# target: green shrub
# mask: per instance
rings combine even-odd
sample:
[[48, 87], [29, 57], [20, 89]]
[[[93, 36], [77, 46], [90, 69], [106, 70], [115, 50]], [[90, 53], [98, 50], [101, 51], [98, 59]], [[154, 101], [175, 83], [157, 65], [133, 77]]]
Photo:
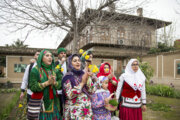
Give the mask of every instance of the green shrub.
[[180, 98], [180, 91], [175, 90], [175, 89], [165, 85], [152, 85], [146, 84], [146, 93], [150, 95], [155, 95], [165, 97]]
[[144, 74], [146, 78], [147, 82], [148, 84], [150, 80], [153, 76], [154, 71], [151, 65], [147, 62], [142, 62], [140, 58], [139, 57], [137, 58], [139, 62], [139, 66], [141, 70]]

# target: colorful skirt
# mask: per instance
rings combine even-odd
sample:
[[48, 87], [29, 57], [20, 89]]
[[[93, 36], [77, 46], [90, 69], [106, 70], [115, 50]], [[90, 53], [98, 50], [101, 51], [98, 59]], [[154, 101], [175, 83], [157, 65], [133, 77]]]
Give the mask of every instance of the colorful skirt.
[[141, 107], [139, 108], [134, 108], [122, 107], [120, 104], [119, 111], [119, 116], [120, 120], [142, 120], [142, 112]]
[[39, 120], [62, 120], [62, 119], [59, 112], [57, 107], [55, 105], [54, 107], [54, 112], [52, 113], [45, 113], [41, 112], [40, 115]]
[[112, 113], [108, 112], [104, 114], [94, 114], [93, 112], [93, 120], [111, 120], [111, 114]]

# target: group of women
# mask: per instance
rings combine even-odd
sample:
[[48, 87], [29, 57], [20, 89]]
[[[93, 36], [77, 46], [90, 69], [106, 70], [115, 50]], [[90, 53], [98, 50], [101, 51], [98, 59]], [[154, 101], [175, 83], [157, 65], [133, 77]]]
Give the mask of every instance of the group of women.
[[[102, 63], [100, 67], [99, 72], [96, 80], [89, 84], [88, 81], [89, 77], [92, 77], [92, 73], [89, 71], [87, 66], [82, 70], [80, 57], [78, 54], [74, 54], [68, 57], [68, 69], [70, 70], [63, 78], [61, 71], [56, 70], [54, 64], [54, 59], [53, 55], [50, 51], [45, 49], [41, 51], [37, 62], [37, 66], [33, 68], [30, 74], [30, 79], [29, 84], [30, 88], [33, 92], [32, 99], [43, 99], [44, 109], [40, 112], [38, 120], [94, 120], [111, 120], [111, 112], [106, 109], [106, 105], [113, 95], [119, 101], [120, 99], [119, 110], [119, 118], [122, 120], [142, 120], [142, 110], [145, 111], [146, 109], [145, 79], [146, 79], [144, 75], [141, 71], [138, 66], [139, 62], [135, 59], [131, 59], [127, 65], [124, 75], [123, 73], [118, 81], [115, 76], [114, 76], [109, 63]], [[60, 111], [58, 98], [57, 95], [56, 90], [61, 89], [62, 87], [64, 116], [60, 116], [59, 111]]]

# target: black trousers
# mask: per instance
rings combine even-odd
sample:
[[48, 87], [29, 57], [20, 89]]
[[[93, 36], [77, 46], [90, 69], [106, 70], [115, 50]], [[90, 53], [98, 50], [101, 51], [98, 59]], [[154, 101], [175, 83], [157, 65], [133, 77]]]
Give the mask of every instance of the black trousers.
[[27, 94], [27, 105], [29, 101], [29, 100], [31, 97], [31, 95]]
[[62, 117], [63, 115], [63, 103], [61, 102], [63, 102], [62, 98], [62, 94], [58, 94], [60, 105], [60, 113]]

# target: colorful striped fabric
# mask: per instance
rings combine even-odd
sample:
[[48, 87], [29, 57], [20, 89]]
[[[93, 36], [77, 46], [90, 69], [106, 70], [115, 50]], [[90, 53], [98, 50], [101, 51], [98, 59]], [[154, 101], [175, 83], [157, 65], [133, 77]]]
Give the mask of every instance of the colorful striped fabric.
[[37, 119], [38, 120], [39, 118], [40, 111], [41, 109], [42, 99], [30, 99], [28, 105], [28, 107], [27, 118], [31, 120], [31, 119], [36, 120]]

